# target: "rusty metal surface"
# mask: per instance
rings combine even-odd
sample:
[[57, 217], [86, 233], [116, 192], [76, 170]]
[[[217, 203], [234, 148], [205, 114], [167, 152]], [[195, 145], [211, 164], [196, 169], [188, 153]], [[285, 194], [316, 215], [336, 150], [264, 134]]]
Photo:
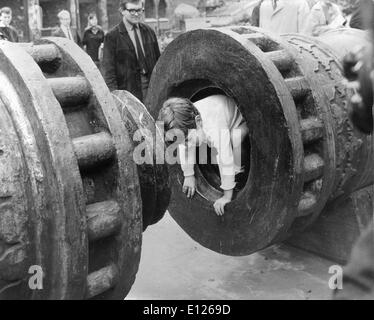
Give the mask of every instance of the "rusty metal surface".
[[[348, 118], [348, 112], [347, 101], [352, 92], [345, 88], [341, 59], [353, 44], [367, 44], [367, 34], [359, 30], [338, 30], [317, 39], [313, 39], [300, 35], [285, 35], [284, 37], [294, 49], [297, 63], [306, 75], [310, 75], [309, 79], [316, 104], [318, 115], [329, 129], [329, 134], [324, 137], [323, 153], [322, 157], [326, 162], [330, 162], [331, 166], [322, 179], [322, 184], [329, 184], [329, 188], [322, 190], [318, 202], [319, 206], [315, 208], [313, 214], [295, 221], [290, 233], [298, 232], [310, 225], [318, 216], [325, 203], [341, 196], [346, 196], [359, 189], [373, 183], [373, 174], [374, 170], [372, 137], [368, 137], [356, 131]], [[324, 100], [318, 100], [321, 95]]]
[[27, 214], [30, 209], [30, 205], [28, 202], [25, 182], [27, 173], [27, 168], [23, 158], [21, 146], [14, 125], [2, 99], [0, 99], [0, 159], [1, 163], [0, 188], [0, 209], [2, 213], [0, 216], [0, 270], [1, 277], [0, 282], [0, 288], [7, 286], [17, 286], [19, 282], [27, 273], [29, 262], [35, 254], [33, 246], [34, 236], [32, 232], [27, 226], [28, 219]]
[[[16, 45], [5, 42], [0, 42], [2, 119], [7, 118], [8, 125], [1, 127], [2, 143], [5, 148], [2, 160], [0, 164], [2, 197], [0, 242], [1, 246], [1, 270], [0, 274], [1, 298], [42, 299], [76, 299], [83, 295], [86, 281], [87, 263], [86, 222], [84, 216], [83, 190], [76, 161], [61, 108], [38, 67], [29, 55]], [[46, 290], [30, 290], [28, 283], [29, 276], [28, 271], [31, 265], [41, 266], [46, 275], [43, 285]], [[15, 152], [10, 159], [10, 142]], [[7, 141], [5, 135], [9, 135], [14, 139]], [[19, 189], [14, 189], [20, 182]], [[9, 174], [14, 174], [10, 180]]]
[[[344, 85], [341, 66], [336, 52], [351, 46], [350, 38], [355, 37], [354, 43], [364, 43], [368, 40], [363, 32], [334, 32], [335, 42], [339, 42], [341, 47], [330, 48], [328, 39], [316, 39], [300, 35], [274, 36], [258, 28], [246, 27], [231, 27], [227, 28], [198, 30], [181, 35], [167, 47], [155, 68], [145, 104], [153, 116], [157, 118], [159, 109], [167, 98], [175, 95], [191, 98], [198, 92], [209, 87], [218, 88], [235, 99], [241, 112], [246, 120], [250, 132], [251, 164], [249, 176], [246, 186], [232, 202], [226, 206], [223, 220], [216, 216], [212, 207], [214, 199], [203, 194], [214, 194], [214, 187], [199, 192], [191, 202], [182, 192], [183, 174], [177, 164], [170, 168], [173, 195], [169, 210], [172, 216], [191, 237], [203, 245], [220, 253], [232, 255], [246, 255], [286, 238], [313, 223], [328, 201], [357, 190], [373, 182], [373, 162], [372, 137], [367, 138], [355, 130], [349, 122], [345, 100], [349, 94]], [[205, 179], [196, 168], [197, 183]]]

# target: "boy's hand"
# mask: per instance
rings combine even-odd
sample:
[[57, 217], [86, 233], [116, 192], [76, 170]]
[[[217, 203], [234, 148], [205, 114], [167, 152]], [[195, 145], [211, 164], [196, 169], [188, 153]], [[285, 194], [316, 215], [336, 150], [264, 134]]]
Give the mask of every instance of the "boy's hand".
[[213, 206], [214, 206], [215, 211], [218, 216], [223, 216], [224, 212], [224, 208], [226, 204], [230, 202], [232, 200], [230, 200], [225, 197], [223, 197], [217, 200], [216, 201]]
[[213, 206], [217, 215], [219, 216], [223, 216], [224, 212], [224, 208], [227, 203], [231, 202], [233, 195], [233, 189], [231, 190], [225, 190], [224, 193], [223, 197], [222, 197], [215, 202]]
[[189, 177], [185, 177], [183, 187], [183, 192], [186, 194], [187, 198], [191, 198], [194, 196], [196, 189], [196, 181], [195, 176], [187, 176]]

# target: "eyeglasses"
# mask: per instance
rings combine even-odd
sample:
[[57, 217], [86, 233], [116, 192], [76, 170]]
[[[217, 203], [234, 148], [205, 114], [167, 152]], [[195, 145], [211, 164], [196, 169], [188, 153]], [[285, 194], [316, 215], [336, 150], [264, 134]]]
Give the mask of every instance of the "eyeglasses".
[[144, 9], [124, 9], [127, 11], [132, 15], [138, 14], [142, 14], [144, 11]]

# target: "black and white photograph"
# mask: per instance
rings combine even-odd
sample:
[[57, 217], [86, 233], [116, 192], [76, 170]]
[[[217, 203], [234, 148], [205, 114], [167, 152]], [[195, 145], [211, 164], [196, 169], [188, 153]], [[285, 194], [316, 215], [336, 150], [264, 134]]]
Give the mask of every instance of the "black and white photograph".
[[374, 300], [374, 145], [373, 130], [374, 50], [374, 0], [0, 0], [0, 306], [8, 300], [119, 300], [140, 319], [211, 317], [234, 319], [245, 301], [274, 300], [321, 300], [325, 301]]

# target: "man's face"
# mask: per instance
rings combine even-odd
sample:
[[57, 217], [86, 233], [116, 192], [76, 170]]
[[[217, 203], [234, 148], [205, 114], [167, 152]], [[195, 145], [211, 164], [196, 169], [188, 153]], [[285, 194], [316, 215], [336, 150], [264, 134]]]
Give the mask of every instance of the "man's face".
[[2, 13], [0, 17], [0, 21], [6, 26], [9, 26], [11, 22], [12, 18], [12, 15], [10, 14]]
[[138, 3], [127, 3], [126, 6], [126, 10], [121, 10], [123, 17], [128, 23], [132, 24], [136, 24], [142, 21], [143, 17], [143, 5], [141, 1]]
[[71, 20], [70, 16], [66, 15], [67, 16], [62, 16], [60, 19], [60, 24], [66, 27], [70, 27]]

